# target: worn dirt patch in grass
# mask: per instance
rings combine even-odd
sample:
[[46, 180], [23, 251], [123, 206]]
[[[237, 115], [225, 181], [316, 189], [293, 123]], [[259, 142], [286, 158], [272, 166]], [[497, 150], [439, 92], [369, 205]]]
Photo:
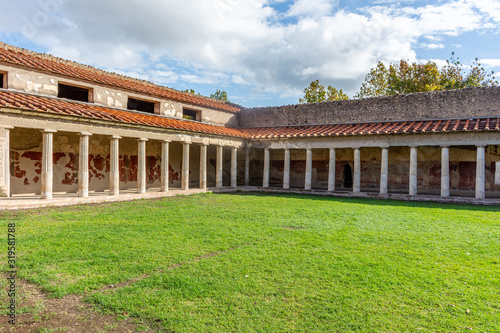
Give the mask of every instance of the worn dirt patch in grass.
[[119, 316], [102, 314], [94, 310], [92, 305], [83, 302], [82, 296], [74, 295], [68, 295], [61, 299], [55, 298], [50, 298], [35, 285], [22, 280], [18, 280], [16, 286], [19, 304], [17, 306], [16, 325], [8, 324], [10, 318], [5, 315], [0, 315], [0, 332], [17, 332], [21, 333], [56, 332], [136, 332], [141, 331], [154, 332], [156, 331], [137, 322], [126, 314]]
[[[210, 258], [224, 254], [237, 249], [244, 246], [250, 245], [250, 243], [245, 243], [247, 244], [242, 244], [226, 250], [218, 252], [210, 253], [196, 258], [191, 261], [188, 261], [175, 264], [169, 267], [165, 270], [160, 270], [154, 273], [156, 274], [163, 273], [169, 270], [177, 268], [184, 265], [194, 263], [200, 261], [204, 259]], [[134, 283], [138, 282], [144, 279], [151, 277], [153, 273], [149, 274], [145, 274], [133, 279], [122, 282], [115, 285], [107, 286], [103, 288], [93, 291], [92, 294], [108, 291], [114, 289], [121, 288], [129, 286]]]

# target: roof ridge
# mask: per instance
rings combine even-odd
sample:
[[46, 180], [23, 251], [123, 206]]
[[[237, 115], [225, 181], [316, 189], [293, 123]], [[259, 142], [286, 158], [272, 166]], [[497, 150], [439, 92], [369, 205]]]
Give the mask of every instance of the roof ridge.
[[164, 89], [169, 91], [188, 95], [218, 103], [230, 105], [236, 108], [236, 105], [213, 98], [201, 95], [179, 90], [145, 80], [104, 70], [97, 67], [58, 57], [48, 53], [40, 53], [23, 48], [11, 45], [0, 41], [0, 48], [5, 49], [3, 50], [16, 52], [31, 56], [65, 65], [71, 66], [99, 74], [129, 81], [141, 84], [155, 88]]

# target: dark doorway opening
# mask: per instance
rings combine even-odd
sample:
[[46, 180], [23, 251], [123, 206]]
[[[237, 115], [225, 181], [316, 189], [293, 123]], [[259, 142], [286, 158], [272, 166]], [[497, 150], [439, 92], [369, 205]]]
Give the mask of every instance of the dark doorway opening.
[[349, 164], [345, 164], [344, 166], [343, 175], [343, 182], [344, 188], [352, 188], [353, 184], [352, 170]]

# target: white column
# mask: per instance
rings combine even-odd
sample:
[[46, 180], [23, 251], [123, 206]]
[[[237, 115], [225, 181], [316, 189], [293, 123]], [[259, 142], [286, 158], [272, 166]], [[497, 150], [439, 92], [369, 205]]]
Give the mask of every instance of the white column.
[[137, 140], [138, 142], [138, 167], [137, 190], [138, 194], [142, 194], [146, 193], [146, 142], [149, 140], [145, 138], [141, 138]]
[[206, 189], [207, 187], [207, 150], [208, 144], [201, 144], [200, 149], [200, 188], [202, 189]]
[[476, 173], [476, 196], [475, 194], [476, 199], [485, 199], [485, 146], [477, 146], [477, 150]]
[[353, 192], [355, 193], [359, 193], [360, 191], [361, 178], [360, 153], [360, 148], [354, 148], [354, 167], [353, 188]]
[[4, 126], [3, 129], [4, 130], [3, 135], [3, 146], [2, 155], [0, 158], [2, 165], [1, 165], [3, 189], [4, 189], [4, 193], [7, 197], [11, 197], [10, 182], [10, 130], [15, 127], [9, 126]]
[[52, 199], [53, 191], [53, 134], [57, 131], [53, 130], [42, 130], [43, 136], [42, 158], [41, 181], [41, 199]]
[[169, 146], [170, 140], [163, 140], [162, 143], [161, 169], [161, 192], [167, 192], [169, 189]]
[[389, 149], [387, 148], [382, 148], [381, 165], [380, 187], [380, 194], [387, 194], [388, 192], [388, 161]]
[[190, 147], [190, 143], [184, 142], [183, 145], [183, 151], [182, 172], [182, 176], [181, 180], [182, 190], [188, 190], [189, 188], [189, 159]]
[[417, 195], [417, 161], [418, 147], [410, 147], [410, 165], [409, 186], [409, 196], [413, 196]]
[[283, 188], [285, 189], [289, 189], [290, 187], [290, 148], [289, 150], [288, 148], [284, 150], [284, 165], [283, 184]]
[[223, 146], [217, 146], [216, 163], [216, 187], [218, 188], [222, 188], [223, 186]]
[[237, 149], [236, 147], [232, 147], [231, 150], [231, 187], [237, 187]]
[[450, 195], [450, 189], [449, 168], [449, 147], [447, 146], [442, 146], [441, 149], [441, 196], [444, 197], [449, 197]]
[[119, 136], [111, 136], [110, 139], [110, 172], [109, 170], [110, 184], [109, 189], [110, 195], [119, 195], [119, 181], [120, 183], [119, 174], [119, 140], [122, 138]]
[[304, 185], [305, 190], [311, 190], [312, 186], [312, 149], [307, 147], [306, 152], [306, 162], [305, 181], [305, 187]]
[[88, 159], [89, 153], [89, 137], [93, 134], [89, 133], [80, 133], [79, 158], [78, 181], [78, 197], [88, 197], [89, 185], [89, 168], [88, 164], [89, 158]]
[[267, 147], [265, 150], [264, 148], [264, 163], [263, 182], [263, 187], [269, 187], [270, 166], [270, 151]]
[[329, 151], [329, 163], [328, 184], [328, 191], [333, 192], [331, 191], [335, 191], [335, 172], [336, 156], [336, 152], [335, 148], [330, 148]]
[[245, 152], [245, 186], [249, 186], [250, 182], [250, 148], [248, 147], [246, 147]]

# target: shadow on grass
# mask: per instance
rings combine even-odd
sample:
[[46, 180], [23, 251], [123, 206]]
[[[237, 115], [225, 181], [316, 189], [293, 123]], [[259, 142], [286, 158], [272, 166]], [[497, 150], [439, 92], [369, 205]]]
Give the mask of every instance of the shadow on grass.
[[223, 193], [228, 195], [262, 197], [283, 197], [303, 199], [307, 199], [317, 201], [326, 201], [361, 204], [372, 206], [412, 207], [431, 208], [437, 208], [451, 210], [461, 210], [485, 212], [500, 212], [500, 206], [485, 206], [469, 204], [445, 203], [411, 201], [404, 201], [392, 199], [362, 198], [338, 197], [323, 196], [314, 194], [279, 193], [269, 192], [238, 192], [227, 193]]
[[344, 197], [324, 196], [311, 193], [289, 193], [261, 192], [259, 191], [251, 192], [235, 191], [237, 192], [207, 193], [200, 193], [187, 196], [181, 195], [159, 198], [139, 198], [136, 200], [132, 200], [112, 202], [88, 203], [65, 206], [52, 206], [18, 210], [12, 211], [0, 211], [0, 218], [8, 220], [17, 217], [28, 215], [38, 214], [44, 212], [73, 211], [78, 212], [90, 209], [94, 210], [107, 209], [114, 206], [117, 207], [135, 204], [146, 201], [155, 202], [167, 200], [170, 201], [181, 201], [193, 196], [218, 195], [226, 195], [254, 197], [282, 197], [322, 201], [340, 202], [373, 206], [429, 208], [462, 211], [493, 212], [500, 212], [500, 205], [492, 206], [487, 206], [468, 204], [445, 203], [414, 201], [405, 201], [393, 199], [375, 198], [360, 198]]

